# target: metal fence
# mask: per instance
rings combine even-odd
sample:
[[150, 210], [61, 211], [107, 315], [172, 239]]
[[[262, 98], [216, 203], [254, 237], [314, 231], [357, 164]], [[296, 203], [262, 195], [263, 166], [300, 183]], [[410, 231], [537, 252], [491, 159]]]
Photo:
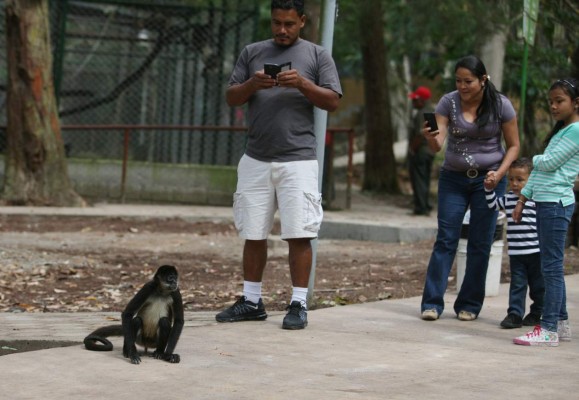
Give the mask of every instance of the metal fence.
[[[89, 125], [118, 124], [141, 125], [208, 125], [235, 126], [244, 125], [245, 110], [230, 108], [225, 103], [224, 94], [229, 76], [238, 55], [245, 44], [254, 41], [259, 14], [257, 0], [218, 0], [210, 1], [166, 0], [50, 0], [54, 79], [62, 125]], [[229, 131], [167, 131], [143, 130], [134, 133], [129, 154], [131, 160], [158, 162], [235, 165], [243, 152], [245, 135]], [[66, 130], [63, 134], [69, 156], [84, 158], [122, 158], [122, 137], [97, 130], [82, 131]], [[6, 57], [0, 57], [0, 126], [6, 125]], [[0, 0], [0, 54], [6, 54], [4, 0]]]

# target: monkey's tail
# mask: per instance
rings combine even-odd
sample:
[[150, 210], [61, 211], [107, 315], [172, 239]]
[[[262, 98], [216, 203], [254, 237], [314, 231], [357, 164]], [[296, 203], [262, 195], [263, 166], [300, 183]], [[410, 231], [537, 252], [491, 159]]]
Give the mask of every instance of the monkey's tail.
[[84, 338], [84, 345], [87, 350], [96, 351], [113, 351], [113, 344], [106, 338], [112, 336], [123, 336], [122, 325], [113, 325], [100, 328], [96, 330]]

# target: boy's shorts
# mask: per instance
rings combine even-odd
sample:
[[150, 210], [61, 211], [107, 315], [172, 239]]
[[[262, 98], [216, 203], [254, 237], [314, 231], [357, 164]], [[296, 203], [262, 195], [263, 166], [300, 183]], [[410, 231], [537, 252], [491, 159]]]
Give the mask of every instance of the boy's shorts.
[[319, 169], [317, 160], [282, 162], [262, 162], [243, 154], [237, 169], [238, 175], [237, 191], [234, 195], [234, 221], [240, 237], [249, 240], [266, 240], [273, 226], [274, 214], [278, 209], [281, 223], [281, 239], [306, 238], [316, 238], [321, 225], [323, 214], [321, 203], [321, 196], [318, 186], [318, 177]]

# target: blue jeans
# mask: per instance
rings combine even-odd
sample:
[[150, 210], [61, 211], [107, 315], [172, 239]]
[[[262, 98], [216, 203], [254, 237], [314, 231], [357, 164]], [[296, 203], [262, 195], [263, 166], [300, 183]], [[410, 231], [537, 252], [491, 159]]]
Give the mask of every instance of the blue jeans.
[[[457, 249], [464, 216], [469, 206], [471, 211], [469, 226], [465, 274], [463, 282], [454, 305], [454, 310], [457, 314], [461, 311], [467, 311], [478, 315], [482, 307], [485, 294], [485, 283], [493, 237], [495, 231], [498, 212], [488, 208], [483, 187], [484, 175], [472, 179], [467, 177], [465, 173], [448, 171], [442, 169], [438, 184], [438, 232], [428, 267], [421, 305], [421, 310], [434, 309], [441, 315], [444, 309], [444, 301], [443, 297], [448, 285], [448, 277], [454, 261]], [[497, 196], [503, 196], [506, 188], [506, 178], [502, 178], [495, 190]]]
[[537, 208], [537, 226], [541, 256], [541, 266], [545, 284], [544, 308], [541, 323], [541, 328], [551, 331], [557, 331], [557, 321], [568, 319], [566, 304], [566, 291], [563, 266], [565, 243], [568, 229], [574, 210], [574, 204], [563, 206], [561, 202], [536, 202]]
[[509, 257], [510, 261], [510, 270], [511, 280], [509, 288], [509, 303], [508, 314], [515, 314], [521, 317], [524, 317], [526, 307], [525, 307], [527, 292], [527, 285], [529, 288], [529, 296], [533, 302], [530, 307], [530, 313], [538, 316], [542, 316], [545, 288], [544, 281], [541, 272], [541, 254], [538, 252], [530, 254], [512, 255]]

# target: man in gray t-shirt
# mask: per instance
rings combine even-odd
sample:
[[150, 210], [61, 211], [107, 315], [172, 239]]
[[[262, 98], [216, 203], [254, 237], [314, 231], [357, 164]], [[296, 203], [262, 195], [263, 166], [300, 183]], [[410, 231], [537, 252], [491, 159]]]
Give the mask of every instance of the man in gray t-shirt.
[[[238, 182], [234, 200], [234, 214], [235, 224], [240, 236], [245, 239], [243, 258], [244, 281], [243, 294], [231, 307], [216, 315], [217, 322], [230, 322], [266, 319], [267, 315], [261, 298], [262, 278], [267, 258], [267, 237], [273, 225], [275, 211], [279, 211], [282, 239], [288, 242], [290, 271], [293, 289], [288, 311], [281, 327], [285, 329], [304, 329], [307, 325], [307, 289], [312, 261], [311, 239], [317, 237], [322, 218], [321, 197], [319, 192], [315, 134], [314, 129], [314, 106], [329, 111], [335, 111], [342, 95], [336, 67], [329, 53], [321, 47], [300, 38], [300, 32], [306, 21], [301, 0], [273, 0], [271, 4], [271, 24], [273, 39], [248, 45], [241, 52], [231, 76], [225, 98], [230, 106], [248, 105], [248, 138], [246, 150], [238, 166]], [[276, 76], [264, 72], [265, 64], [286, 65]]]

